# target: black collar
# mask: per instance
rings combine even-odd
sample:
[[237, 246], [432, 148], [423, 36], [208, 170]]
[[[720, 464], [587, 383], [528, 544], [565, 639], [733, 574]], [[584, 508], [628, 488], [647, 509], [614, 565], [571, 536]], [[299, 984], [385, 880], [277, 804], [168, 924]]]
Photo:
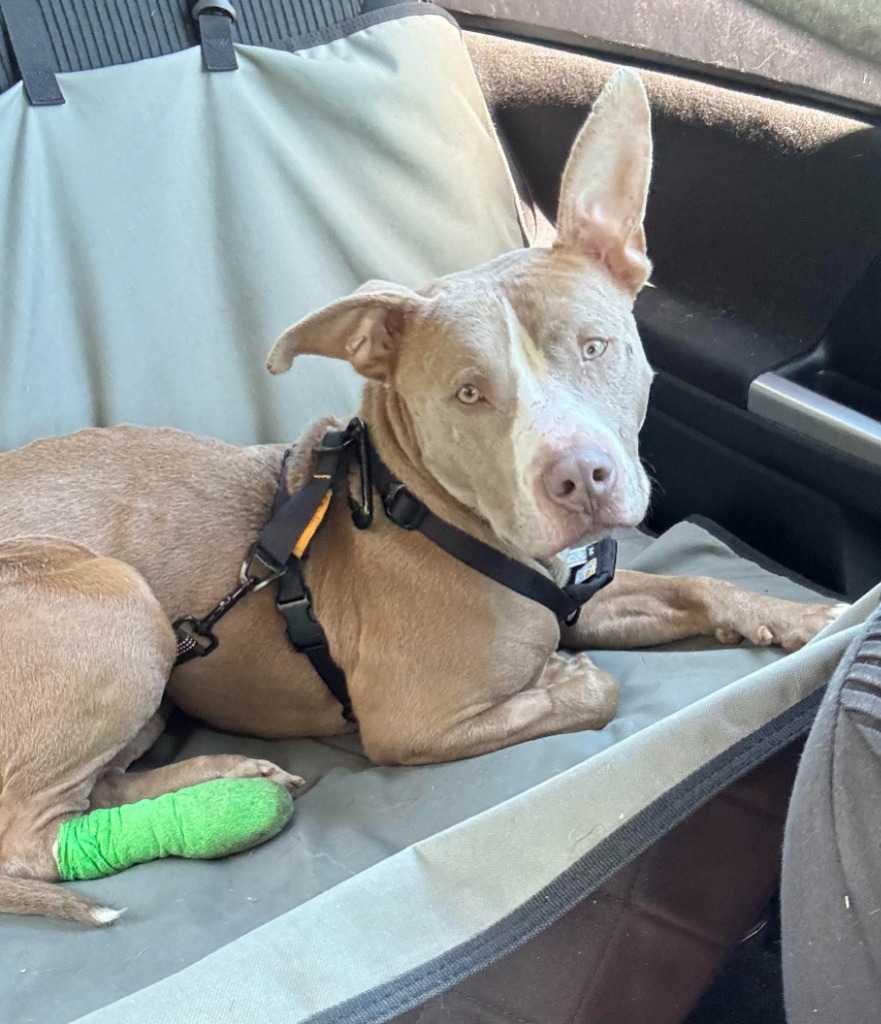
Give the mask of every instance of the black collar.
[[568, 582], [561, 587], [543, 573], [509, 556], [440, 518], [398, 480], [391, 473], [370, 444], [371, 474], [374, 486], [381, 498], [386, 516], [399, 527], [420, 532], [453, 557], [509, 589], [548, 608], [563, 624], [572, 625], [576, 621], [584, 603], [613, 579], [617, 552], [616, 541], [605, 539], [588, 546], [582, 561], [570, 570]]

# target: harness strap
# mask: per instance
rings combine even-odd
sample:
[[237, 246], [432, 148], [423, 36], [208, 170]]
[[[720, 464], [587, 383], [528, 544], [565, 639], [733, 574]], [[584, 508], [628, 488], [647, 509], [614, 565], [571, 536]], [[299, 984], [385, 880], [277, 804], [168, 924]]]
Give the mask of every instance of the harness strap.
[[65, 100], [55, 76], [57, 68], [51, 39], [41, 7], [37, 0], [0, 0], [0, 14], [4, 20], [25, 92], [30, 103], [35, 106], [64, 104]]
[[344, 476], [348, 466], [347, 449], [354, 439], [353, 429], [327, 433], [315, 450], [317, 457], [309, 481], [292, 495], [286, 489], [286, 472], [291, 450], [285, 453], [272, 514], [246, 557], [241, 570], [239, 585], [202, 619], [186, 616], [177, 620], [174, 625], [178, 640], [177, 664], [208, 654], [219, 644], [212, 627], [244, 596], [279, 579], [277, 606], [285, 619], [288, 638], [296, 650], [306, 654], [318, 674], [341, 704], [347, 720], [354, 721], [343, 672], [332, 659], [324, 630], [316, 620], [309, 591], [304, 582], [302, 566], [309, 545], [328, 512], [334, 489]]
[[301, 563], [297, 560], [292, 560], [287, 572], [279, 582], [277, 606], [285, 620], [287, 636], [295, 650], [306, 655], [316, 672], [342, 707], [343, 717], [350, 722], [355, 722], [353, 711], [344, 672], [332, 658], [325, 632], [315, 616], [309, 591], [303, 579]]
[[328, 509], [334, 487], [342, 479], [347, 467], [347, 460], [342, 457], [351, 442], [351, 435], [346, 431], [328, 432], [314, 450], [317, 456], [311, 477], [305, 485], [293, 494], [288, 494], [284, 480], [290, 450], [285, 456], [275, 509], [259, 535], [256, 548], [256, 555], [268, 565], [281, 567], [287, 565], [292, 554], [298, 559], [304, 555], [309, 543], [320, 525]]
[[236, 12], [229, 0], [197, 0], [191, 11], [191, 15], [198, 23], [204, 66], [208, 72], [236, 71], [238, 66], [233, 42], [232, 25], [236, 18]]
[[394, 523], [405, 530], [417, 530], [455, 558], [511, 590], [548, 608], [563, 624], [572, 625], [577, 619], [583, 604], [613, 579], [618, 545], [609, 537], [589, 546], [584, 562], [573, 568], [566, 586], [560, 587], [550, 578], [441, 519], [396, 479], [372, 448], [373, 477], [387, 516]]
[[348, 466], [348, 449], [354, 440], [356, 431], [351, 426], [345, 431], [329, 431], [314, 450], [317, 456], [310, 480], [294, 494], [288, 495], [286, 484], [286, 468], [291, 452], [287, 452], [284, 459], [273, 514], [261, 533], [256, 550], [260, 560], [285, 567], [278, 584], [277, 607], [285, 621], [287, 637], [295, 650], [307, 656], [313, 668], [342, 707], [343, 717], [350, 722], [356, 722], [344, 673], [332, 658], [325, 632], [314, 613], [311, 594], [304, 581], [303, 564], [310, 544], [328, 512], [335, 489], [345, 476]]

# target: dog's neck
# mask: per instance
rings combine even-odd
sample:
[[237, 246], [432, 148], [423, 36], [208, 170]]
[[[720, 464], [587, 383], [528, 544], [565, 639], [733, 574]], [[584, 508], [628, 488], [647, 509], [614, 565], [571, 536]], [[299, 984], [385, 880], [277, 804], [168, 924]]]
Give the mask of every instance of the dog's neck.
[[424, 467], [421, 453], [408, 411], [395, 390], [370, 382], [364, 388], [360, 415], [369, 428], [372, 442], [379, 456], [394, 476], [409, 490], [438, 516], [454, 526], [522, 562], [538, 565], [536, 561], [517, 548], [498, 537], [487, 522], [473, 509], [464, 504], [443, 487]]
[[[436, 515], [461, 530], [521, 562], [549, 573], [560, 585], [568, 575], [565, 564], [559, 557], [542, 563], [500, 539], [477, 513], [463, 504], [441, 486], [422, 466], [415, 437], [407, 422], [406, 411], [401, 409], [392, 393], [369, 384], [365, 389], [359, 414], [370, 430], [371, 440], [379, 456], [394, 476]], [[299, 490], [308, 482], [313, 466], [313, 450], [327, 431], [343, 429], [344, 423], [332, 417], [326, 417], [309, 426], [297, 441], [287, 462], [285, 484], [289, 494]], [[360, 474], [356, 465], [350, 469], [349, 484], [350, 495], [356, 500], [360, 497]]]
[[[439, 517], [480, 540], [527, 564], [549, 569], [556, 578], [563, 570], [555, 564], [543, 564], [498, 537], [484, 519], [474, 510], [463, 504], [438, 483], [422, 465], [420, 450], [406, 410], [393, 390], [371, 382], [364, 389], [359, 415], [368, 427], [372, 442], [379, 456], [394, 476]], [[314, 448], [327, 431], [342, 429], [345, 423], [331, 417], [325, 417], [309, 426], [297, 441], [287, 465], [285, 483], [289, 494], [303, 487], [311, 474]], [[353, 466], [350, 478], [351, 495], [358, 497], [358, 469]]]

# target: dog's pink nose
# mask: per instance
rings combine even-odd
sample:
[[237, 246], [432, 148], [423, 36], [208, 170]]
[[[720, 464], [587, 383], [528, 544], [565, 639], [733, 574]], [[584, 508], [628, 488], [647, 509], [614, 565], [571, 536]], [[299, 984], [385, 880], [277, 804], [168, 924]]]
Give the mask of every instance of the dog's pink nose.
[[605, 450], [592, 446], [584, 446], [577, 451], [563, 456], [547, 468], [541, 476], [548, 495], [557, 504], [574, 511], [587, 511], [609, 494], [615, 483], [616, 467], [612, 458]]

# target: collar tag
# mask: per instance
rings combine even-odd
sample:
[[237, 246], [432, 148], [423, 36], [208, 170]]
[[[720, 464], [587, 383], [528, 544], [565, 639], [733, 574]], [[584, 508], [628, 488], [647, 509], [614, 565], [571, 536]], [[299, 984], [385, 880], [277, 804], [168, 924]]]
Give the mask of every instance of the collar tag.
[[617, 553], [617, 542], [611, 538], [604, 538], [583, 548], [572, 549], [566, 553], [565, 560], [570, 571], [566, 589], [575, 599], [582, 603], [587, 601], [595, 593], [614, 579]]
[[574, 567], [572, 578], [572, 582], [577, 585], [581, 584], [595, 575], [597, 570], [597, 557], [589, 557], [582, 565]]

